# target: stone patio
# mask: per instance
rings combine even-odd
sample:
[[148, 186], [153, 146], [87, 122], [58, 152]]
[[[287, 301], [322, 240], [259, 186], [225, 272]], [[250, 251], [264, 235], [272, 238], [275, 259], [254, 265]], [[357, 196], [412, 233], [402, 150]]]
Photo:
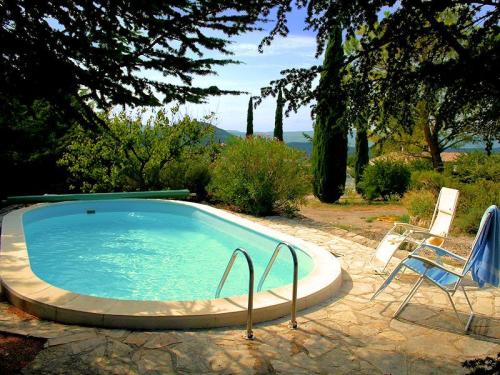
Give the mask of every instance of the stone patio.
[[[0, 331], [48, 339], [45, 349], [22, 372], [26, 374], [135, 374], [184, 373], [207, 374], [255, 373], [260, 374], [275, 373], [298, 374], [327, 373], [396, 374], [465, 373], [460, 363], [467, 359], [496, 355], [500, 350], [500, 295], [498, 290], [487, 288], [479, 290], [471, 283], [467, 288], [476, 311], [480, 314], [474, 321], [471, 335], [465, 335], [444, 295], [435, 288], [424, 286], [398, 319], [392, 319], [392, 315], [402, 298], [409, 290], [413, 278], [409, 274], [396, 281], [373, 303], [369, 299], [382, 280], [366, 265], [374, 250], [359, 243], [364, 240], [342, 232], [333, 233], [320, 226], [302, 225], [300, 220], [267, 218], [253, 219], [273, 228], [321, 245], [340, 258], [343, 269], [343, 284], [338, 294], [318, 306], [299, 312], [299, 330], [289, 330], [287, 318], [259, 324], [254, 327], [255, 341], [243, 340], [243, 327], [236, 327], [206, 330], [146, 332], [101, 329], [65, 325], [36, 319], [21, 313], [4, 301], [0, 303]], [[458, 308], [465, 313], [467, 309], [464, 297], [458, 294], [456, 298]]]

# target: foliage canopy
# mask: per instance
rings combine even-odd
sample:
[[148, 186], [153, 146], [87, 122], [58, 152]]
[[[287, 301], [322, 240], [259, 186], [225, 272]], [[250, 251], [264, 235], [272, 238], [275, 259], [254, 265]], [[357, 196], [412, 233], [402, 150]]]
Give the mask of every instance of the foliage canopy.
[[143, 124], [140, 115], [132, 116], [123, 111], [113, 115], [101, 115], [107, 126], [106, 130], [97, 133], [79, 126], [73, 129], [67, 149], [59, 163], [68, 169], [73, 187], [86, 192], [152, 190], [174, 187], [171, 180], [164, 177], [171, 176], [167, 171], [182, 160], [198, 160], [200, 155], [206, 154], [210, 149], [207, 145], [212, 131], [211, 127], [185, 116], [176, 121], [171, 120], [164, 111], [158, 111]]
[[[317, 56], [322, 53], [327, 39], [334, 27], [340, 22], [346, 33], [346, 57], [344, 64], [349, 70], [349, 78], [343, 81], [350, 98], [349, 112], [353, 119], [370, 106], [374, 115], [380, 119], [387, 119], [394, 115], [408, 127], [412, 127], [412, 111], [416, 102], [430, 90], [437, 98], [439, 109], [434, 115], [439, 122], [439, 127], [448, 129], [451, 133], [465, 130], [465, 124], [475, 124], [480, 131], [487, 122], [493, 127], [487, 134], [498, 135], [500, 108], [500, 72], [499, 68], [500, 44], [499, 32], [500, 8], [497, 1], [444, 0], [440, 1], [410, 0], [372, 0], [366, 1], [318, 0], [314, 1], [296, 0], [295, 5], [307, 8], [307, 28], [317, 33]], [[320, 89], [315, 80], [325, 67], [313, 66], [306, 68], [284, 70], [282, 78], [272, 82], [261, 90], [261, 97], [275, 95], [280, 87], [288, 106], [287, 111], [295, 111], [301, 106], [313, 103], [318, 99]], [[285, 1], [279, 6], [277, 23], [270, 36], [263, 41], [263, 46], [271, 42], [274, 36], [287, 34], [287, 14], [293, 1]], [[466, 114], [473, 116], [464, 122]]]
[[[0, 58], [0, 100], [8, 111], [11, 98], [16, 98], [21, 104], [30, 105], [35, 100], [44, 100], [65, 117], [83, 123], [100, 122], [89, 105], [89, 99], [103, 110], [115, 105], [154, 106], [171, 102], [201, 102], [208, 95], [235, 93], [214, 87], [198, 87], [193, 84], [193, 77], [214, 74], [214, 67], [236, 62], [228, 57], [216, 58], [206, 57], [207, 53], [213, 51], [229, 56], [227, 38], [254, 29], [260, 14], [265, 13], [270, 1], [251, 1], [231, 0], [222, 2], [182, 0], [169, 1], [157, 0], [138, 2], [120, 0], [112, 1], [53, 0], [45, 1], [5, 0], [0, 4], [0, 43], [2, 47]], [[160, 74], [144, 74], [155, 71]], [[80, 95], [80, 90], [85, 90], [85, 94]]]

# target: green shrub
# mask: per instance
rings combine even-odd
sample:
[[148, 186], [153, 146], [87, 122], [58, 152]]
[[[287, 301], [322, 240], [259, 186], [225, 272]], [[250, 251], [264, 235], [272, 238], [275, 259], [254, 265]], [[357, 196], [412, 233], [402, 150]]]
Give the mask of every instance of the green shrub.
[[[461, 184], [456, 181], [450, 180], [447, 186], [451, 185], [460, 191], [456, 216], [452, 226], [463, 232], [475, 235], [478, 229], [483, 214], [487, 207], [493, 204], [499, 205], [500, 201], [500, 183], [486, 180], [481, 180], [472, 184]], [[404, 195], [402, 202], [412, 218], [412, 221], [425, 226], [430, 222], [437, 199], [439, 191], [429, 187], [425, 187], [418, 190], [411, 190]]]
[[310, 191], [311, 181], [309, 173], [310, 169], [305, 154], [300, 151], [291, 148], [276, 140], [257, 137], [243, 139], [234, 139], [228, 145], [224, 147], [219, 157], [213, 165], [212, 178], [209, 189], [215, 198], [225, 203], [233, 205], [245, 212], [257, 215], [264, 215], [278, 211], [289, 213], [297, 210], [299, 204]]
[[366, 167], [364, 171], [363, 176], [359, 184], [360, 191], [364, 198], [371, 200], [380, 197], [387, 201], [392, 196], [402, 196], [408, 188], [410, 181], [410, 171], [405, 165], [399, 162], [389, 161], [376, 161], [375, 163]]
[[460, 193], [457, 217], [456, 216], [455, 223], [456, 227], [463, 231], [474, 235], [477, 231], [483, 214], [487, 207], [493, 204], [500, 205], [500, 182], [496, 182], [484, 180], [480, 180], [473, 184], [463, 184], [459, 187]]
[[162, 171], [161, 178], [161, 182], [165, 188], [174, 189], [180, 189], [185, 188], [189, 189], [191, 193], [196, 193], [197, 199], [201, 201], [207, 197], [207, 187], [211, 178], [210, 170], [211, 162], [210, 158], [203, 154], [193, 156], [180, 161], [172, 162], [170, 166]]
[[165, 110], [152, 114], [144, 124], [141, 110], [133, 115], [124, 111], [113, 114], [100, 114], [107, 127], [94, 132], [77, 125], [67, 137], [68, 144], [58, 164], [66, 168], [70, 176], [72, 188], [86, 192], [157, 190], [172, 186], [161, 177], [167, 170], [183, 160], [193, 160], [206, 153], [211, 148], [208, 144], [214, 129], [186, 116], [173, 120], [169, 118]]
[[458, 183], [448, 176], [442, 173], [435, 171], [416, 171], [411, 174], [411, 182], [410, 186], [412, 190], [430, 190], [437, 195], [442, 187], [449, 187], [451, 188], [456, 186]]
[[430, 159], [426, 158], [418, 158], [407, 163], [407, 166], [411, 172], [418, 171], [432, 171], [433, 169], [432, 162]]
[[402, 203], [407, 210], [412, 219], [411, 221], [425, 226], [429, 224], [433, 214], [437, 197], [437, 195], [434, 191], [430, 190], [410, 190], [403, 196]]
[[461, 183], [471, 183], [476, 182], [482, 179], [486, 180], [500, 182], [500, 154], [496, 153], [489, 156], [482, 152], [474, 152], [472, 153], [465, 153], [459, 156], [457, 160], [451, 165], [451, 170], [450, 172], [454, 178], [458, 179]]

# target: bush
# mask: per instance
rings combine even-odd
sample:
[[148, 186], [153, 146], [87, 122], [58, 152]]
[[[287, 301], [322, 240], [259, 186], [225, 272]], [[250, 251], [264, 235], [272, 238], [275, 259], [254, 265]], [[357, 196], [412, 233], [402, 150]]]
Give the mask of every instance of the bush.
[[455, 187], [458, 183], [448, 176], [443, 174], [436, 171], [416, 171], [411, 174], [411, 182], [410, 186], [412, 190], [429, 190], [433, 192], [437, 195], [442, 187]]
[[457, 217], [455, 220], [455, 225], [463, 231], [475, 235], [479, 227], [480, 221], [487, 207], [493, 204], [499, 205], [500, 201], [500, 182], [496, 182], [484, 180], [480, 180], [473, 184], [463, 184], [459, 187], [460, 193]]
[[482, 179], [486, 180], [500, 182], [500, 154], [493, 154], [489, 156], [481, 152], [475, 152], [471, 153], [465, 153], [459, 156], [457, 160], [451, 165], [451, 175], [463, 183], [471, 183], [476, 182]]
[[196, 155], [190, 158], [171, 163], [171, 165], [163, 170], [161, 176], [161, 182], [165, 188], [174, 189], [189, 189], [191, 193], [196, 193], [197, 200], [204, 200], [207, 196], [207, 187], [211, 178], [210, 170], [211, 162], [210, 158], [203, 154], [201, 155]]
[[178, 163], [188, 160], [195, 160], [206, 153], [211, 148], [207, 145], [213, 132], [212, 128], [187, 116], [174, 120], [170, 119], [165, 111], [159, 111], [151, 116], [144, 125], [140, 111], [134, 115], [123, 111], [112, 115], [101, 114], [107, 128], [95, 132], [76, 126], [68, 137], [68, 144], [62, 158], [58, 161], [59, 165], [66, 167], [71, 177], [70, 181], [73, 188], [86, 192], [156, 190], [171, 187], [171, 181], [165, 181], [165, 175], [171, 167], [178, 167]]
[[[473, 184], [461, 184], [456, 181], [450, 180], [446, 186], [452, 186], [460, 191], [456, 216], [454, 220], [453, 226], [463, 232], [475, 235], [478, 229], [483, 214], [487, 207], [493, 204], [499, 205], [500, 199], [500, 183], [486, 180], [480, 180]], [[427, 186], [418, 190], [411, 190], [404, 195], [402, 202], [412, 218], [412, 221], [425, 226], [429, 224], [437, 199], [439, 191], [431, 187]]]
[[219, 157], [213, 165], [212, 178], [209, 189], [215, 198], [225, 203], [233, 205], [245, 212], [257, 215], [264, 215], [279, 211], [287, 213], [294, 212], [310, 191], [311, 182], [308, 163], [304, 153], [275, 140], [256, 137], [244, 139], [233, 139], [228, 145], [224, 147]]
[[432, 217], [434, 211], [437, 194], [430, 190], [411, 190], [406, 193], [403, 197], [402, 202], [404, 206], [408, 211], [413, 223], [423, 226], [428, 226]]
[[405, 165], [399, 162], [389, 161], [376, 161], [373, 165], [368, 165], [364, 171], [362, 179], [359, 184], [359, 188], [364, 198], [371, 200], [380, 197], [387, 201], [392, 195], [402, 196], [408, 188], [410, 181], [410, 171]]
[[432, 162], [430, 159], [424, 158], [418, 158], [407, 163], [408, 168], [411, 172], [418, 171], [432, 171], [433, 169]]

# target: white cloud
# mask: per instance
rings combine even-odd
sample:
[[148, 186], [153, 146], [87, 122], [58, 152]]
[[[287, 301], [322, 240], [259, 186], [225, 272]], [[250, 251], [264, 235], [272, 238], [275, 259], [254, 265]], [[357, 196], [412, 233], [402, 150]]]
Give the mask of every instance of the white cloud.
[[234, 44], [230, 49], [234, 52], [236, 57], [273, 56], [291, 54], [302, 54], [305, 52], [313, 56], [316, 48], [316, 40], [314, 37], [289, 35], [285, 38], [278, 38], [274, 40], [270, 46], [265, 46], [262, 54], [258, 52], [258, 43], [249, 43], [243, 42]]

